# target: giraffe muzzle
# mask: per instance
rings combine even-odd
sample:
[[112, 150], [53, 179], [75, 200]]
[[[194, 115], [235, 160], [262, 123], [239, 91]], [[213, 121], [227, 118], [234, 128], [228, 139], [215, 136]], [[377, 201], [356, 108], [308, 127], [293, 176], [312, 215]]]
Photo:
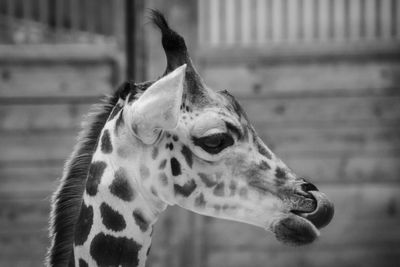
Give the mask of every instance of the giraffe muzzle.
[[309, 182], [305, 181], [301, 186], [301, 192], [303, 192], [303, 199], [305, 200], [301, 202], [309, 205], [296, 205], [301, 208], [294, 207], [291, 212], [302, 217], [313, 223], [313, 225], [319, 229], [324, 227], [329, 224], [333, 217], [334, 213], [334, 207], [333, 203], [329, 200], [325, 194], [319, 191], [317, 187], [313, 184]]
[[321, 191], [308, 191], [309, 194], [314, 198], [316, 205], [315, 209], [311, 212], [304, 213], [301, 212], [291, 211], [297, 215], [302, 217], [313, 223], [313, 225], [319, 229], [324, 227], [329, 224], [333, 217], [334, 213], [334, 207], [333, 203], [329, 200], [325, 194], [320, 192]]
[[329, 224], [333, 217], [334, 213], [334, 207], [332, 203], [325, 194], [321, 193], [316, 187], [308, 183], [302, 186], [302, 194], [291, 196], [292, 209], [290, 213], [280, 219], [273, 225], [272, 229], [277, 239], [284, 243], [294, 245], [304, 245], [313, 242], [320, 234], [318, 229], [322, 228]]

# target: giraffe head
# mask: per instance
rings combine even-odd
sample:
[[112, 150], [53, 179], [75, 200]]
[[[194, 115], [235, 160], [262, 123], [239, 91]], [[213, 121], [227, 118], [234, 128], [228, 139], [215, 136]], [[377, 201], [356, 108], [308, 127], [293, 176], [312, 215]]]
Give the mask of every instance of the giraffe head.
[[138, 139], [142, 152], [140, 157], [141, 165], [140, 175], [153, 196], [170, 205], [177, 205], [200, 214], [243, 222], [261, 227], [273, 232], [278, 240], [291, 244], [304, 244], [312, 242], [319, 234], [318, 229], [328, 224], [333, 216], [333, 204], [312, 184], [298, 176], [281, 161], [260, 139], [240, 105], [227, 91], [215, 91], [207, 87], [196, 71], [188, 55], [183, 38], [170, 29], [164, 18], [158, 12], [153, 12], [153, 21], [161, 29], [163, 46], [167, 56], [167, 68], [163, 77], [155, 82], [144, 92], [124, 108], [124, 121], [128, 122], [130, 133]]

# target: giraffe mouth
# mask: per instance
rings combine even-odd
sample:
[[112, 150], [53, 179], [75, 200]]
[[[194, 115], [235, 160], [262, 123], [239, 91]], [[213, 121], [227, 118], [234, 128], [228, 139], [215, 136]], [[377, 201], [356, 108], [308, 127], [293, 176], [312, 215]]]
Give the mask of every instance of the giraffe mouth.
[[309, 196], [301, 202], [295, 201], [294, 208], [290, 212], [280, 219], [273, 225], [272, 229], [277, 239], [278, 240], [286, 244], [293, 245], [303, 245], [311, 243], [319, 236], [319, 229], [330, 223], [334, 213], [334, 207], [333, 205], [324, 194], [318, 191], [308, 191]]
[[295, 209], [291, 210], [291, 213], [306, 219], [312, 223], [316, 228], [320, 229], [324, 227], [329, 224], [333, 217], [334, 213], [334, 207], [333, 205], [326, 196], [326, 195], [318, 191], [308, 191], [309, 195], [308, 199], [312, 198], [312, 204], [309, 203], [309, 201], [305, 201], [306, 205], [303, 205], [304, 209]]

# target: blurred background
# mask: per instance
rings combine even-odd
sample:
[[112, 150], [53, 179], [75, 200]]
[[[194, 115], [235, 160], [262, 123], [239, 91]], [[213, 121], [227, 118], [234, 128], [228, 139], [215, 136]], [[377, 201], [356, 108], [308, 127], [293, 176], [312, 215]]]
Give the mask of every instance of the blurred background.
[[217, 89], [229, 89], [243, 105], [259, 134], [280, 157], [299, 174], [310, 178], [336, 204], [336, 214], [330, 225], [323, 231], [319, 241], [309, 246], [297, 248], [284, 246], [263, 230], [243, 224], [199, 216], [178, 208], [169, 208], [156, 227], [152, 249], [147, 266], [207, 267], [246, 266], [346, 266], [371, 267], [400, 266], [400, 0], [130, 0], [0, 0], [0, 266], [41, 266], [48, 245], [47, 228], [50, 194], [57, 186], [64, 162], [72, 150], [82, 117], [101, 95], [113, 92], [114, 88], [128, 77], [138, 81], [157, 78], [163, 72], [166, 64], [160, 41], [160, 34], [148, 22], [146, 8], [157, 8], [165, 14], [173, 28], [184, 36], [195, 64], [210, 87]]

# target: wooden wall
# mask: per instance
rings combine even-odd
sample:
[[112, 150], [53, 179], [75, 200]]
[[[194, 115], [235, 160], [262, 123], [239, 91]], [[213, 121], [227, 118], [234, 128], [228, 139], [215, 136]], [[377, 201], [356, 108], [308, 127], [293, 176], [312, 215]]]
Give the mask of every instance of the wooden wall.
[[[153, 0], [146, 2], [146, 7], [157, 8], [165, 12], [172, 25], [185, 36], [195, 61], [208, 84], [214, 89], [228, 89], [240, 100], [260, 135], [282, 159], [298, 173], [309, 177], [319, 188], [330, 196], [336, 207], [336, 214], [331, 224], [323, 230], [320, 240], [312, 245], [298, 248], [287, 247], [275, 241], [272, 235], [252, 226], [200, 216], [178, 208], [169, 208], [156, 227], [148, 266], [206, 267], [245, 266], [397, 266], [400, 261], [400, 153], [400, 94], [398, 90], [400, 73], [400, 61], [398, 57], [385, 59], [365, 56], [361, 59], [347, 57], [295, 61], [269, 62], [267, 57], [248, 61], [229, 62], [229, 57], [215, 60], [211, 51], [206, 54], [197, 53], [195, 1], [178, 0], [170, 1]], [[64, 161], [72, 150], [82, 117], [88, 110], [91, 103], [97, 102], [100, 94], [110, 92], [120, 80], [117, 74], [121, 72], [112, 56], [105, 52], [95, 53], [89, 49], [79, 54], [45, 48], [44, 51], [25, 53], [21, 50], [16, 53], [0, 49], [0, 90], [0, 266], [41, 266], [47, 244], [47, 224], [51, 191], [55, 188]], [[148, 29], [147, 40], [149, 44], [147, 73], [149, 78], [155, 78], [163, 72], [165, 63], [158, 33]], [[242, 59], [248, 55], [240, 54]]]
[[394, 266], [400, 262], [400, 216], [399, 212], [400, 198], [400, 95], [397, 90], [400, 73], [400, 62], [391, 60], [366, 61], [362, 60], [333, 59], [326, 62], [283, 62], [270, 65], [238, 64], [233, 66], [222, 62], [209, 63], [203, 70], [204, 78], [212, 88], [226, 88], [237, 96], [262, 139], [297, 173], [310, 178], [321, 191], [325, 192], [335, 204], [335, 216], [332, 222], [323, 230], [319, 241], [309, 246], [298, 248], [291, 248], [277, 243], [272, 236], [250, 226], [207, 218], [204, 227], [206, 253], [205, 266]]
[[28, 50], [20, 48], [1, 47], [0, 64], [0, 257], [0, 266], [41, 266], [48, 243], [47, 223], [49, 214], [51, 193], [56, 187], [65, 160], [71, 152], [83, 115], [88, 112], [90, 104], [98, 101], [100, 95], [111, 92], [118, 78], [118, 66], [114, 52], [98, 51], [92, 48], [79, 50], [82, 54], [74, 50], [70, 51], [63, 46], [56, 48], [48, 49], [29, 47]]

